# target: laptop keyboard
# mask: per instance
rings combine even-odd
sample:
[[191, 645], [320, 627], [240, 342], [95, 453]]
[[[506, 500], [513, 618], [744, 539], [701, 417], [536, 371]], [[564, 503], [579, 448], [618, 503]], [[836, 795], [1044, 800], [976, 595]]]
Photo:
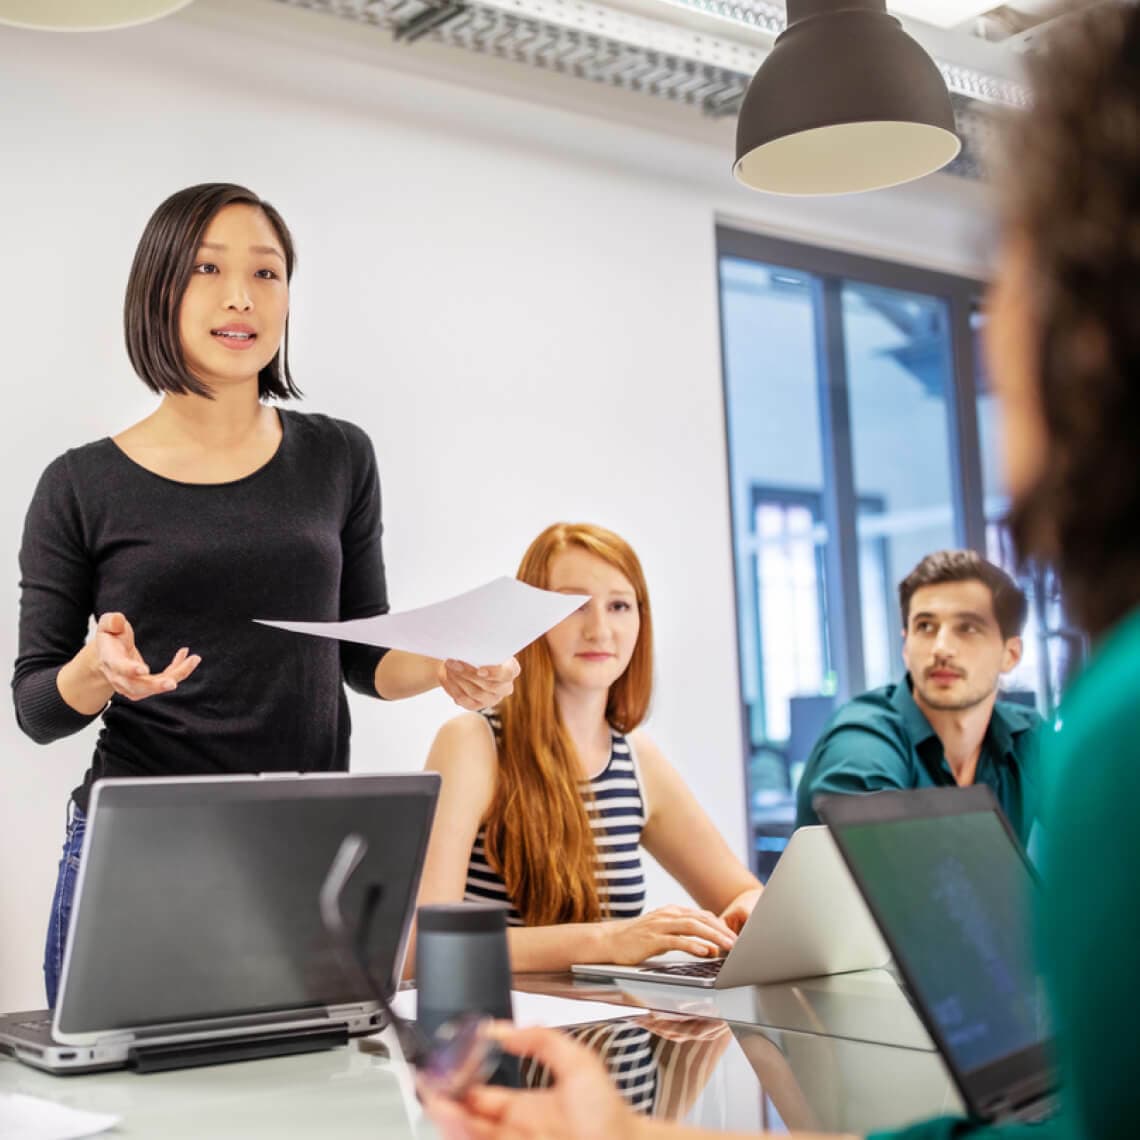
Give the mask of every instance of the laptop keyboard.
[[725, 958], [717, 958], [710, 961], [705, 961], [689, 963], [670, 963], [651, 966], [645, 968], [646, 973], [662, 975], [703, 978], [713, 978], [717, 977], [724, 962]]

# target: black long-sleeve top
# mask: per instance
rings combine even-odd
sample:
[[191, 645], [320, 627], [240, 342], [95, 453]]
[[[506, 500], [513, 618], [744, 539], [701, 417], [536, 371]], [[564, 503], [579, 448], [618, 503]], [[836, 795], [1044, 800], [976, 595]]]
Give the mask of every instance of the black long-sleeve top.
[[106, 706], [91, 768], [72, 798], [85, 810], [92, 781], [104, 777], [347, 769], [351, 722], [341, 678], [355, 690], [375, 696], [374, 671], [385, 650], [295, 634], [255, 624], [253, 618], [330, 621], [373, 616], [388, 610], [381, 540], [380, 488], [371, 441], [358, 427], [326, 416], [280, 411], [283, 436], [275, 456], [246, 478], [223, 484], [185, 484], [154, 474], [129, 459], [109, 438], [66, 452], [45, 469], [28, 510], [22, 545], [19, 649], [12, 683], [19, 726], [34, 740], [43, 744], [80, 730], [96, 718], [73, 711], [58, 693], [56, 674], [84, 645], [92, 616], [120, 610], [133, 625], [137, 646], [153, 672], [163, 669], [181, 645], [203, 658], [196, 671], [173, 692], [134, 702], [116, 694]]

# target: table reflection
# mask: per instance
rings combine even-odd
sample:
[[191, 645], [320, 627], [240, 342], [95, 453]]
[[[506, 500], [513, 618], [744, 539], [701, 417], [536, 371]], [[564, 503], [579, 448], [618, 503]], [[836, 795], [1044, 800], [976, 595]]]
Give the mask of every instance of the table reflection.
[[[673, 1008], [606, 1022], [595, 1022], [564, 1030], [598, 1054], [629, 1104], [639, 1112], [715, 1130], [788, 1132], [798, 1131], [866, 1133], [901, 1126], [937, 1114], [962, 1112], [962, 1107], [947, 1071], [924, 1034], [910, 1032], [908, 1019], [917, 1020], [889, 975], [867, 974], [713, 994], [674, 987], [663, 996], [642, 987], [573, 984], [566, 976], [515, 978], [518, 988], [617, 1004], [667, 1005]], [[550, 1076], [534, 1064], [523, 1071], [528, 1085], [543, 1088]], [[728, 995], [736, 1000], [731, 1013], [720, 1005]]]
[[[632, 1019], [590, 1023], [569, 1028], [563, 1032], [594, 1052], [606, 1067], [620, 1093], [634, 1111], [667, 1119], [684, 1119], [705, 1088], [733, 1039], [731, 1030], [725, 1022], [701, 1018], [685, 1018], [651, 1014]], [[523, 1063], [523, 1082], [530, 1088], [547, 1087], [552, 1081], [545, 1067], [531, 1060]]]

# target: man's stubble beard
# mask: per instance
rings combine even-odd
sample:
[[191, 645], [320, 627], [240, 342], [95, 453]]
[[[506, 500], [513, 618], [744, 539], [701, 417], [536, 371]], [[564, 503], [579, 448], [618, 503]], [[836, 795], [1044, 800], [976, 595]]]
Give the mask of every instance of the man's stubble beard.
[[924, 686], [920, 687], [916, 686], [923, 701], [928, 707], [940, 711], [965, 711], [975, 707], [985, 702], [997, 692], [998, 686], [996, 680], [994, 684], [987, 690], [979, 694], [967, 694], [961, 698], [953, 700], [947, 700], [935, 698], [930, 695]]

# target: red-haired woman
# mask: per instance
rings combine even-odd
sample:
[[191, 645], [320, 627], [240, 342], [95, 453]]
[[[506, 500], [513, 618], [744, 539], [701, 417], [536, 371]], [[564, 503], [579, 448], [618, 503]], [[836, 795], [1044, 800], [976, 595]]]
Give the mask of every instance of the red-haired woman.
[[[426, 765], [444, 778], [419, 901], [498, 900], [508, 903], [511, 962], [516, 971], [561, 970], [576, 962], [634, 963], [672, 949], [710, 957], [731, 948], [762, 887], [734, 855], [682, 780], [639, 726], [648, 712], [652, 687], [652, 623], [645, 579], [636, 554], [620, 536], [591, 524], [555, 524], [538, 535], [522, 559], [517, 578], [540, 588], [590, 596], [581, 608], [518, 656], [522, 669], [514, 691], [492, 714], [465, 714], [446, 723], [437, 735]], [[645, 893], [640, 851], [643, 846], [702, 907], [671, 906], [642, 914]]]

